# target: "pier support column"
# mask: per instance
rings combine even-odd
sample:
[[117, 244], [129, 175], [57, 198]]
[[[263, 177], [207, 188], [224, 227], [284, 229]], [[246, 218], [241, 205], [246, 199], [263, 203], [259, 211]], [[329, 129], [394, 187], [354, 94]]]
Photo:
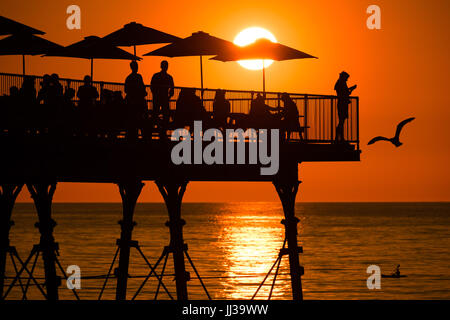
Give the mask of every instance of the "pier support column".
[[118, 184], [119, 189], [122, 200], [123, 210], [123, 219], [119, 223], [121, 226], [121, 234], [119, 242], [120, 253], [119, 258], [119, 264], [117, 272], [116, 300], [126, 300], [126, 296], [130, 253], [130, 243], [132, 239], [132, 230], [136, 224], [133, 220], [134, 210], [139, 196], [144, 185], [141, 181], [125, 181]]
[[181, 206], [182, 200], [188, 181], [157, 181], [155, 182], [163, 197], [168, 211], [169, 221], [165, 224], [169, 227], [170, 233], [170, 243], [169, 247], [173, 254], [177, 295], [177, 300], [188, 300], [187, 283], [189, 279], [185, 266], [184, 253], [186, 246], [183, 237], [183, 226], [185, 225], [185, 221], [181, 217]]
[[302, 251], [302, 248], [298, 246], [297, 239], [297, 225], [299, 220], [295, 215], [295, 200], [300, 182], [296, 175], [293, 177], [286, 177], [283, 179], [276, 180], [273, 182], [282, 204], [285, 217], [282, 221], [285, 227], [285, 234], [287, 241], [290, 267], [291, 283], [293, 300], [303, 300], [301, 278], [304, 272], [303, 269], [300, 265], [299, 259], [299, 255]]
[[17, 197], [22, 189], [23, 185], [21, 184], [0, 184], [0, 301], [3, 296], [4, 285], [6, 266], [6, 260], [10, 245], [9, 238], [10, 227], [14, 225], [14, 223], [11, 219], [13, 208]]
[[56, 222], [51, 217], [51, 209], [53, 196], [56, 189], [56, 182], [54, 183], [39, 183], [27, 184], [28, 189], [34, 202], [38, 216], [39, 222], [34, 225], [39, 229], [40, 237], [39, 249], [41, 250], [43, 258], [45, 274], [45, 284], [48, 300], [58, 300], [58, 287], [60, 284], [60, 279], [56, 273], [56, 258], [57, 244], [56, 244], [53, 236], [53, 232]]

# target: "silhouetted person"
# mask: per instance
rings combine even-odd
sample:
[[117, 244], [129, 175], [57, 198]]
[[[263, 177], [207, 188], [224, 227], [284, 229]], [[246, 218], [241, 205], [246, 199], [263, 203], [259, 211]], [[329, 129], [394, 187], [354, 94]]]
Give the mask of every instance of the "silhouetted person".
[[287, 93], [283, 93], [281, 99], [284, 105], [282, 111], [282, 115], [281, 126], [283, 130], [287, 133], [287, 140], [291, 139], [290, 138], [291, 132], [299, 132], [301, 140], [302, 139], [302, 135], [299, 120], [299, 114], [297, 106], [295, 103]]
[[202, 104], [201, 99], [195, 93], [195, 89], [191, 88], [182, 88], [176, 103], [175, 119], [175, 123], [180, 126], [184, 126], [188, 125], [191, 129], [195, 120], [203, 121], [207, 119], [207, 114], [205, 109]]
[[167, 73], [168, 67], [168, 63], [165, 59], [161, 63], [161, 71], [153, 75], [150, 86], [152, 92], [153, 98], [153, 115], [156, 119], [162, 111], [164, 121], [168, 121], [170, 112], [169, 102], [171, 97], [174, 95], [174, 82], [172, 76]]
[[43, 102], [45, 105], [48, 101], [48, 95], [51, 79], [50, 75], [46, 74], [44, 74], [42, 81], [40, 85], [41, 87], [38, 93], [37, 99], [39, 104], [40, 103]]
[[67, 80], [67, 84], [64, 90], [63, 99], [64, 97], [64, 103], [65, 103], [67, 107], [73, 108], [73, 100], [75, 96], [75, 91], [72, 87], [71, 89], [71, 80]]
[[63, 97], [63, 87], [60, 82], [58, 74], [54, 73], [49, 77], [51, 77], [51, 81], [50, 82], [52, 89], [53, 92], [51, 93], [55, 99], [59, 100], [60, 99]]
[[252, 100], [250, 108], [249, 117], [251, 125], [255, 127], [255, 129], [262, 128], [268, 128], [276, 126], [278, 118], [273, 115], [271, 111], [277, 111], [280, 109], [275, 107], [271, 107], [265, 104], [265, 100], [263, 96], [258, 93], [256, 99]]
[[347, 85], [347, 81], [350, 76], [344, 71], [340, 73], [339, 78], [335, 84], [334, 89], [336, 92], [338, 99], [337, 107], [338, 113], [339, 122], [336, 131], [336, 141], [344, 141], [344, 125], [345, 121], [348, 117], [348, 105], [351, 103], [349, 98], [352, 92], [357, 86], [355, 85], [349, 88]]
[[138, 128], [142, 128], [144, 114], [147, 112], [147, 107], [145, 98], [147, 94], [143, 80], [142, 76], [138, 72], [138, 65], [136, 61], [131, 61], [130, 66], [132, 72], [127, 77], [125, 81], [125, 86], [126, 100], [128, 111], [128, 132], [129, 138], [133, 139], [137, 138], [138, 132]]
[[79, 87], [77, 94], [77, 96], [79, 100], [79, 108], [82, 113], [88, 113], [95, 104], [95, 102], [99, 96], [97, 89], [92, 85], [91, 77], [87, 74], [84, 78], [84, 84]]
[[213, 119], [215, 123], [215, 125], [219, 127], [224, 128], [227, 126], [227, 120], [230, 113], [231, 108], [230, 103], [225, 97], [225, 90], [218, 89], [216, 92], [215, 98], [213, 104]]
[[25, 76], [22, 86], [20, 90], [20, 95], [23, 102], [27, 104], [34, 104], [36, 103], [36, 99], [35, 78], [31, 76]]
[[400, 275], [400, 265], [397, 265], [396, 270], [394, 273], [395, 276], [399, 277]]
[[78, 113], [80, 117], [80, 121], [83, 125], [85, 129], [88, 129], [89, 125], [92, 121], [91, 117], [95, 112], [95, 105], [96, 101], [99, 96], [97, 89], [92, 85], [91, 77], [87, 74], [84, 78], [84, 84], [79, 87], [77, 94], [79, 100], [78, 105]]

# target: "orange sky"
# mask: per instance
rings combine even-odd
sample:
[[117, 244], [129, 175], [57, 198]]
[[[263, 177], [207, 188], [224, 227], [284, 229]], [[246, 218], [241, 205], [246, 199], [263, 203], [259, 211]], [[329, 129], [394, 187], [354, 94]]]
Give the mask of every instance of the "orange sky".
[[[89, 35], [103, 36], [133, 21], [182, 37], [201, 30], [231, 41], [240, 30], [250, 26], [259, 26], [270, 30], [280, 42], [319, 57], [315, 60], [277, 62], [267, 69], [267, 90], [327, 94], [334, 94], [333, 85], [340, 71], [345, 70], [351, 74], [349, 84], [358, 83], [358, 88], [353, 94], [360, 96], [360, 131], [362, 154], [360, 163], [307, 163], [300, 166], [301, 187], [297, 201], [450, 201], [449, 139], [450, 129], [449, 60], [450, 1], [445, 0], [411, 1], [406, 0], [386, 1], [375, 0], [291, 1], [233, 1], [221, 2], [192, 0], [188, 1], [24, 1], [17, 0], [0, 3], [0, 14], [47, 32], [46, 38], [65, 46]], [[185, 196], [185, 201], [277, 201], [277, 195], [271, 183], [190, 183]], [[207, 61], [204, 66], [205, 86], [213, 88], [248, 89], [261, 90], [261, 72], [247, 70], [234, 63]], [[100, 202], [121, 200], [115, 185], [59, 184], [54, 201], [74, 202], [79, 201]], [[80, 78], [89, 72], [89, 61], [80, 59], [31, 57], [27, 59], [27, 74], [57, 73], [62, 77]], [[171, 72], [178, 86], [200, 86], [198, 58], [169, 58]], [[102, 61], [95, 62], [95, 80], [123, 81], [128, 73], [128, 61]], [[407, 126], [402, 137], [404, 145], [397, 149], [382, 143], [366, 146], [367, 141], [375, 135], [392, 135], [398, 121], [413, 115], [417, 119]], [[80, 5], [82, 18], [81, 30], [67, 30], [66, 25], [66, 7], [71, 4]], [[371, 3], [381, 7], [382, 30], [369, 30], [366, 26], [366, 9]], [[148, 56], [139, 64], [146, 83], [157, 69], [161, 58]], [[0, 70], [4, 72], [21, 73], [21, 57], [0, 57]], [[148, 181], [139, 201], [162, 201], [153, 183]], [[138, 55], [146, 53], [158, 45], [138, 47]], [[19, 201], [31, 201], [27, 191], [20, 194]]]

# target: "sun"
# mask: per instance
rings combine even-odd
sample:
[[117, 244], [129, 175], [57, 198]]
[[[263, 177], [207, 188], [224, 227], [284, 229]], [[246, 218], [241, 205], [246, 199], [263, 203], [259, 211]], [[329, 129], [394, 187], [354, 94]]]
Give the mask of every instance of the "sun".
[[[241, 31], [235, 38], [233, 42], [239, 46], [245, 46], [250, 44], [256, 41], [257, 39], [264, 38], [276, 43], [278, 41], [273, 34], [269, 31], [263, 28], [259, 27], [250, 27]], [[263, 67], [263, 60], [242, 60], [237, 62], [245, 68], [252, 70], [261, 70]], [[264, 60], [264, 67], [266, 68], [272, 64], [273, 60]]]

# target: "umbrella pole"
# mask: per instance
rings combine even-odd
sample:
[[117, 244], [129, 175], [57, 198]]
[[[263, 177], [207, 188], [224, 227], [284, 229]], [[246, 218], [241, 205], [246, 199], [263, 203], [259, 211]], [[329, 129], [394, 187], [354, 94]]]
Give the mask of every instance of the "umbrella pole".
[[202, 55], [200, 55], [200, 65], [201, 81], [201, 96], [202, 106], [203, 104], [203, 72], [202, 59]]
[[25, 76], [25, 55], [22, 55], [22, 60], [23, 72], [23, 76]]
[[134, 54], [136, 57], [136, 45], [134, 45]]
[[91, 81], [93, 81], [93, 60], [91, 57]]

